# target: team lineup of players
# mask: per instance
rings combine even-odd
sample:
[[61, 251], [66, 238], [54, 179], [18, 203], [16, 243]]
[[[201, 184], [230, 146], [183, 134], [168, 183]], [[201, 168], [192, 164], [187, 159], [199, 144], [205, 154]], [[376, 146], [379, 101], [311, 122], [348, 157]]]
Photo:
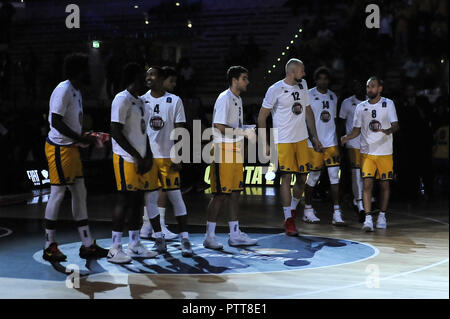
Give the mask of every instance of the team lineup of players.
[[[176, 73], [172, 68], [153, 66], [146, 71], [136, 63], [127, 64], [123, 71], [123, 90], [114, 97], [111, 109], [111, 129], [114, 171], [117, 189], [117, 203], [112, 215], [112, 245], [109, 250], [98, 246], [90, 233], [86, 203], [86, 191], [78, 148], [93, 144], [102, 145], [99, 137], [89, 133], [82, 133], [83, 110], [80, 89], [89, 84], [88, 56], [78, 53], [67, 56], [65, 60], [66, 81], [60, 83], [51, 94], [49, 115], [50, 129], [45, 147], [50, 172], [51, 192], [45, 213], [45, 245], [42, 258], [51, 262], [65, 261], [67, 257], [59, 250], [55, 235], [58, 213], [67, 187], [72, 195], [72, 213], [82, 241], [79, 254], [81, 258], [105, 258], [112, 263], [130, 263], [134, 257], [151, 258], [167, 251], [166, 240], [180, 239], [182, 257], [192, 257], [193, 253], [187, 229], [187, 211], [180, 189], [180, 165], [172, 161], [170, 151], [175, 142], [169, 138], [172, 131], [186, 122], [182, 99], [171, 93], [176, 85]], [[384, 82], [376, 77], [370, 77], [366, 84], [355, 81], [353, 88], [354, 95], [344, 100], [337, 115], [338, 97], [328, 88], [330, 77], [328, 69], [321, 67], [314, 72], [315, 87], [309, 90], [305, 78], [305, 66], [299, 59], [291, 59], [285, 65], [286, 77], [268, 88], [258, 116], [258, 128], [265, 128], [268, 116], [272, 114], [274, 127], [278, 132], [275, 139], [281, 185], [281, 203], [283, 208], [285, 233], [289, 236], [298, 236], [295, 222], [295, 212], [303, 194], [305, 198], [303, 222], [316, 224], [320, 221], [312, 204], [312, 194], [324, 166], [328, 171], [333, 208], [332, 225], [346, 226], [339, 204], [340, 155], [339, 143], [346, 146], [352, 167], [352, 191], [364, 231], [374, 231], [372, 216], [378, 213], [376, 228], [386, 228], [386, 213], [389, 197], [389, 181], [393, 176], [392, 142], [394, 133], [398, 128], [398, 121], [393, 101], [381, 96]], [[216, 221], [221, 207], [228, 201], [229, 238], [228, 245], [233, 246], [250, 246], [258, 243], [239, 229], [239, 196], [244, 187], [242, 155], [244, 138], [254, 144], [256, 140], [255, 129], [244, 125], [241, 93], [246, 91], [249, 83], [249, 71], [241, 66], [231, 66], [227, 72], [229, 88], [218, 96], [213, 111], [214, 145], [210, 155], [215, 158], [210, 167], [210, 175], [212, 198], [207, 207], [206, 231], [203, 246], [209, 249], [223, 249], [215, 235]], [[179, 227], [179, 234], [171, 233], [165, 224], [165, 209], [168, 200], [171, 204]], [[380, 211], [372, 211], [372, 193], [374, 178], [380, 181]], [[130, 239], [125, 252], [122, 247], [122, 236], [127, 219]], [[141, 242], [141, 238], [154, 238], [154, 247], [149, 250]], [[338, 133], [338, 117], [345, 123], [345, 135]], [[291, 195], [291, 174], [298, 175]], [[270, 155], [270, 145], [263, 143], [265, 154]]]

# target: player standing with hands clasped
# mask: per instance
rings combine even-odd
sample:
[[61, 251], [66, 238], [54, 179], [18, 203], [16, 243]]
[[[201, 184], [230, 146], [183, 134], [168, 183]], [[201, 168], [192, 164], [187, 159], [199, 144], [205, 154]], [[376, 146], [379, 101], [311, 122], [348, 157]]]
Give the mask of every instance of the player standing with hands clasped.
[[374, 230], [373, 226], [371, 206], [371, 201], [374, 177], [380, 181], [380, 203], [381, 211], [378, 216], [376, 228], [384, 229], [387, 227], [385, 214], [387, 209], [390, 192], [390, 187], [389, 182], [393, 177], [393, 133], [399, 129], [398, 120], [395, 108], [394, 102], [387, 98], [380, 96], [383, 89], [383, 82], [378, 77], [374, 76], [367, 81], [367, 95], [369, 99], [359, 104], [356, 109], [354, 118], [353, 129], [351, 133], [342, 137], [341, 141], [344, 146], [350, 140], [361, 135], [361, 173], [363, 180], [363, 198], [364, 208], [366, 215], [363, 226], [363, 230], [370, 233]]

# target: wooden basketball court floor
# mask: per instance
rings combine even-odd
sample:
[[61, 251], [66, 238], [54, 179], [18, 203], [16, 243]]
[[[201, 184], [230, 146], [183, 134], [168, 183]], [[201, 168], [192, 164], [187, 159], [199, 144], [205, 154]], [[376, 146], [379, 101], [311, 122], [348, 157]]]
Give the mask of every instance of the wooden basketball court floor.
[[[344, 217], [350, 224], [346, 227], [331, 226], [331, 207], [329, 203], [313, 202], [322, 223], [314, 225], [301, 223], [302, 209], [296, 214], [300, 237], [294, 238], [284, 236], [282, 226], [283, 220], [277, 191], [267, 188], [248, 188], [241, 198], [241, 228], [252, 237], [261, 239], [258, 246], [246, 249], [233, 249], [226, 244], [228, 229], [225, 211], [220, 214], [217, 231], [224, 246], [223, 255], [203, 249], [202, 244], [209, 194], [192, 193], [185, 196], [195, 257], [190, 259], [182, 257], [175, 240], [168, 255], [138, 264], [135, 260], [127, 269], [108, 263], [104, 260], [90, 264], [76, 258], [79, 242], [78, 233], [71, 222], [69, 195], [64, 201], [61, 213], [62, 222], [57, 237], [61, 250], [69, 253], [67, 262], [52, 266], [41, 259], [43, 240], [42, 222], [45, 206], [42, 198], [7, 206], [0, 206], [0, 298], [139, 298], [190, 299], [272, 299], [333, 298], [342, 299], [449, 298], [449, 248], [448, 199], [428, 203], [391, 201], [387, 229], [364, 233], [353, 209], [343, 205]], [[114, 204], [115, 195], [87, 195], [92, 234], [106, 247], [111, 244], [111, 228], [110, 217]], [[82, 275], [71, 288], [65, 270], [80, 267]], [[166, 219], [170, 229], [176, 232], [176, 222], [169, 208]], [[151, 247], [151, 241], [144, 242]]]

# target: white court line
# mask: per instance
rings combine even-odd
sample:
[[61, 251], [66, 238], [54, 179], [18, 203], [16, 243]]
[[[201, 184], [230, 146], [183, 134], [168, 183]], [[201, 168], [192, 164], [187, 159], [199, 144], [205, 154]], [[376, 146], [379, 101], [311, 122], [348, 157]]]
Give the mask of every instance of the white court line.
[[1, 227], [0, 228], [1, 229], [6, 231], [6, 234], [4, 234], [0, 235], [0, 238], [5, 237], [11, 234], [13, 231], [7, 228]]
[[439, 223], [445, 225], [449, 225], [448, 223], [435, 219], [427, 217], [415, 215], [406, 213], [393, 212], [391, 212], [395, 214], [408, 216], [431, 221]]
[[[284, 298], [291, 298], [295, 297], [315, 294], [320, 293], [333, 291], [360, 286], [366, 284], [366, 281], [358, 283], [344, 286], [343, 286], [325, 289], [320, 290], [311, 292], [302, 293], [291, 295], [286, 296], [276, 297], [277, 299]], [[439, 265], [445, 263], [449, 261], [449, 257], [445, 259], [436, 263], [418, 268], [414, 270], [408, 271], [386, 277], [380, 279], [380, 281], [385, 280], [396, 278], [398, 277], [407, 275], [413, 273], [422, 271]]]

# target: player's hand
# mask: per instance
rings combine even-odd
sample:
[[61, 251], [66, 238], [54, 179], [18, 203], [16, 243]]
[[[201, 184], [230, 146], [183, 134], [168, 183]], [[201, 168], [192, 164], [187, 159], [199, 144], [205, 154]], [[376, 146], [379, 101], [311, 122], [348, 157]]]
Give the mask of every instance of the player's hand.
[[142, 175], [146, 172], [146, 164], [145, 160], [141, 157], [140, 156], [135, 158], [134, 159], [136, 171], [137, 174]]
[[341, 145], [344, 146], [349, 140], [347, 136], [348, 135], [345, 135], [341, 137]]
[[387, 135], [391, 134], [391, 130], [389, 129], [380, 129], [379, 132], [381, 132]]
[[153, 165], [153, 157], [148, 157], [144, 158], [144, 173], [146, 173], [151, 170], [151, 169]]
[[82, 144], [79, 146], [84, 147], [86, 147], [90, 145], [95, 145], [97, 142], [97, 138], [88, 134], [90, 134], [90, 132], [88, 133], [83, 134], [78, 141], [79, 144]]
[[313, 138], [312, 141], [313, 147], [316, 152], [318, 152], [322, 153], [323, 151], [323, 147], [321, 143], [317, 138]]
[[180, 163], [172, 163], [171, 168], [172, 170], [177, 172], [181, 171], [182, 167], [182, 164]]
[[254, 143], [255, 143], [257, 138], [256, 133], [254, 128], [250, 128], [243, 131], [245, 132], [245, 136], [246, 136], [249, 142]]

